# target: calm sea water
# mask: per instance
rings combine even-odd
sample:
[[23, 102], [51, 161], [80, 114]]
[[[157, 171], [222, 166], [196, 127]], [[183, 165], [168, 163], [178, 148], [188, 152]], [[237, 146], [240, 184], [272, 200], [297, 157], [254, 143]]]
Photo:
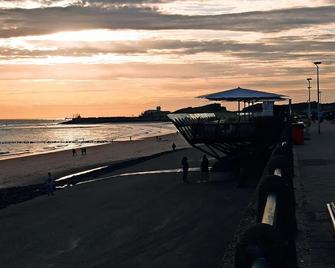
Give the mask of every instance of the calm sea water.
[[88, 125], [62, 125], [60, 120], [0, 120], [0, 160], [20, 156], [52, 151], [69, 149], [106, 143], [113, 141], [129, 140], [130, 136], [134, 139], [156, 136], [176, 132], [175, 127], [170, 123], [128, 123], [110, 124]]

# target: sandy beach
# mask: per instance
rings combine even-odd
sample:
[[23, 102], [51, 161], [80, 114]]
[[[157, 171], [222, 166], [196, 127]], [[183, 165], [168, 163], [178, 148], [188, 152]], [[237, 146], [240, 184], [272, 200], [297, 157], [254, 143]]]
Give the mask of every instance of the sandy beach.
[[9, 159], [0, 161], [0, 188], [26, 185], [38, 183], [45, 181], [47, 172], [51, 172], [55, 178], [88, 169], [110, 164], [116, 162], [150, 155], [170, 150], [173, 142], [177, 145], [177, 149], [184, 148], [189, 146], [182, 136], [175, 133], [161, 136], [159, 140], [154, 137], [147, 138], [140, 140], [114, 142], [110, 144], [87, 147], [87, 155], [81, 155], [80, 149], [77, 149], [77, 156], [72, 156], [72, 150], [62, 151]]

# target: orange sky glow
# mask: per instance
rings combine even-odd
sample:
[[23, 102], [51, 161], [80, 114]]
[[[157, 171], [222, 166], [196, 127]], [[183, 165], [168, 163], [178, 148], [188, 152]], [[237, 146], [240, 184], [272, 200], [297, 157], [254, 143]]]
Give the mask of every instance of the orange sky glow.
[[262, 0], [211, 1], [191, 0], [182, 1], [158, 0], [91, 0], [20, 0], [14, 1], [0, 0], [0, 106], [0, 118], [63, 118], [78, 114], [85, 116], [139, 115], [144, 109], [152, 109], [159, 105], [165, 110], [173, 111], [182, 107], [203, 105], [209, 103], [196, 96], [241, 86], [247, 88], [278, 93], [289, 96], [295, 102], [307, 101], [307, 78], [312, 77], [312, 100], [316, 100], [316, 72], [313, 60], [323, 61], [320, 67], [322, 102], [335, 102], [335, 0], [274, 1]]

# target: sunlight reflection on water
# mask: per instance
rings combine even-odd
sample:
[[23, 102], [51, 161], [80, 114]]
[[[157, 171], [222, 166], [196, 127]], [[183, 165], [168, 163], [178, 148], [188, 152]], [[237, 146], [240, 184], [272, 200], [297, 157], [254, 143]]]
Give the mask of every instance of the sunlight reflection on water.
[[[115, 141], [129, 140], [131, 135], [133, 140], [167, 134], [177, 131], [171, 123], [135, 123], [131, 124], [127, 123], [91, 125], [61, 125], [59, 120], [0, 120], [0, 159], [5, 159], [19, 156], [59, 150], [63, 150], [81, 147], [85, 147]], [[14, 143], [16, 142], [24, 142], [22, 143]]]

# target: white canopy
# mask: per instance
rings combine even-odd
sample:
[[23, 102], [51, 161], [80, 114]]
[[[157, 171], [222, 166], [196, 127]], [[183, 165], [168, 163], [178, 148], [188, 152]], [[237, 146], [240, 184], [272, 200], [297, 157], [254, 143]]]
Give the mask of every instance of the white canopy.
[[272, 93], [270, 93], [254, 90], [237, 87], [233, 89], [219, 92], [201, 96], [198, 97], [201, 98], [205, 98], [209, 100], [214, 100], [219, 101], [223, 100], [228, 101], [276, 101], [285, 100], [286, 96]]

